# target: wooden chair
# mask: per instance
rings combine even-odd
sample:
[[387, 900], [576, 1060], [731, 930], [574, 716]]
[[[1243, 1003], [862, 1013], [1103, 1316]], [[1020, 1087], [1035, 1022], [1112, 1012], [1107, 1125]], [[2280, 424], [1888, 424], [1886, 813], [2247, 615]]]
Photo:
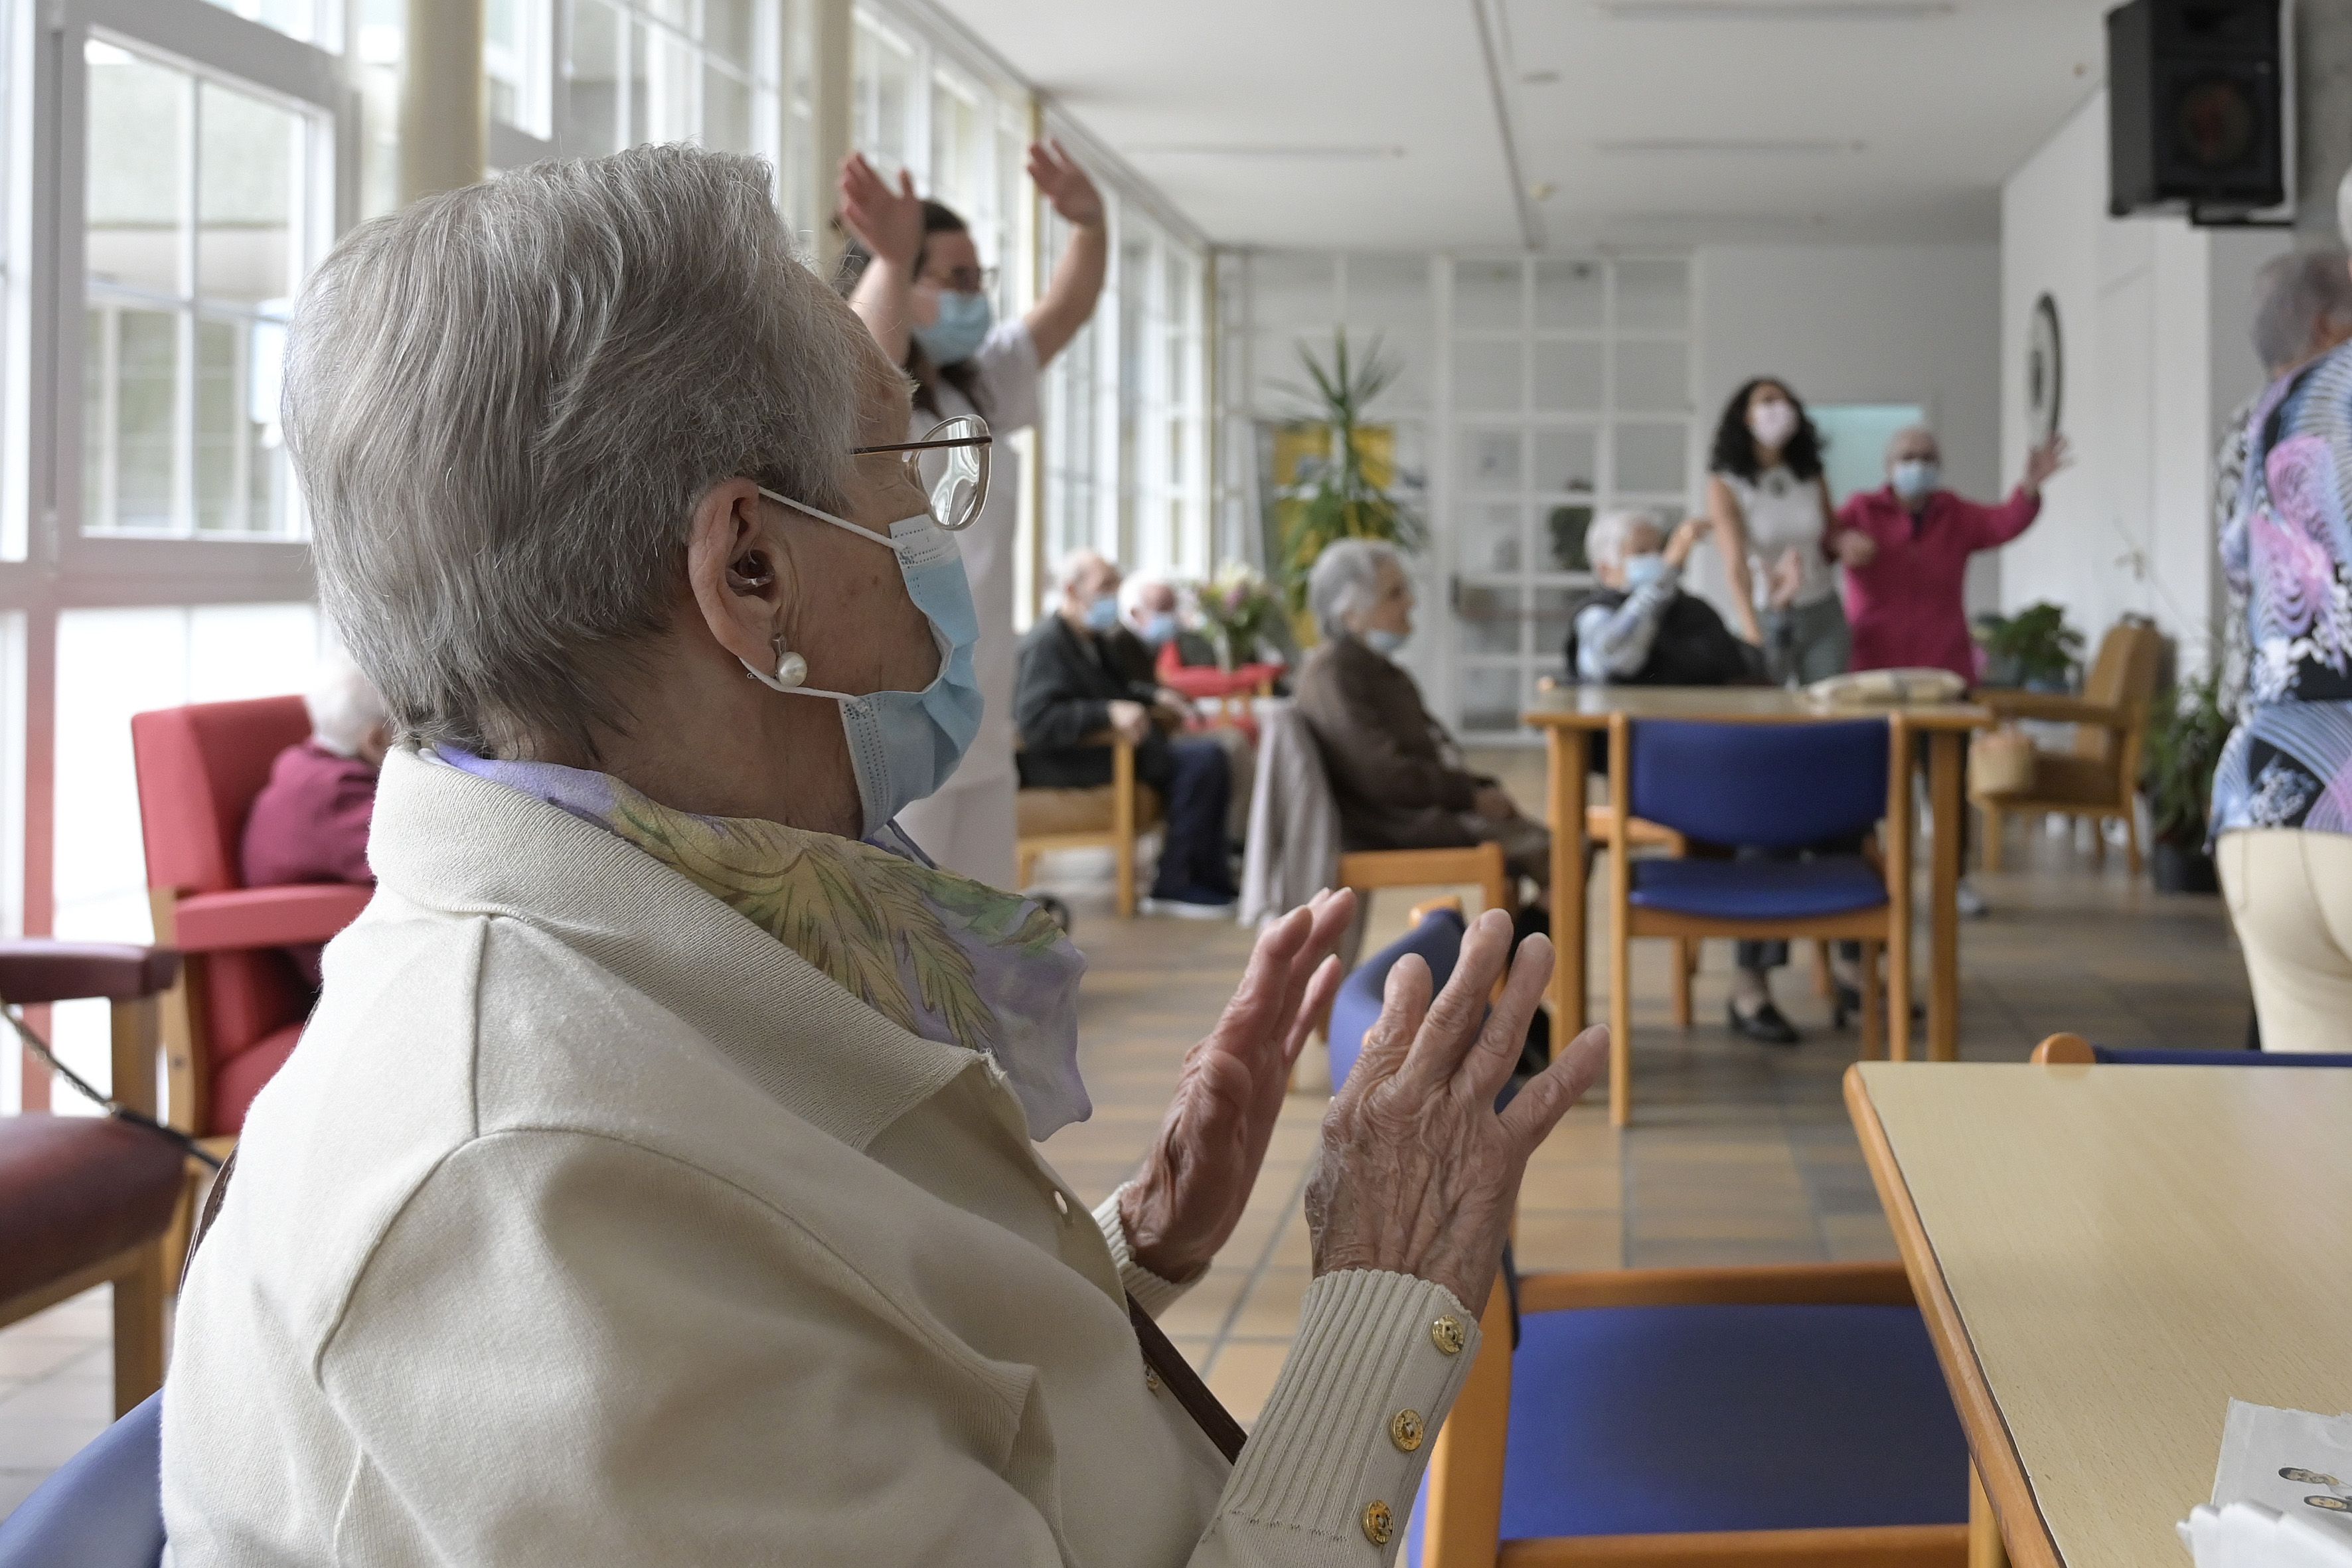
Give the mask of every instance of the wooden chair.
[[[152, 1131], [110, 1117], [32, 1113], [0, 1118], [0, 1326], [19, 1321], [100, 1284], [112, 1283], [114, 1388], [117, 1415], [126, 1413], [160, 1387], [164, 1369], [163, 1302], [169, 1278], [168, 1235], [183, 1189], [182, 1152]], [[103, 996], [111, 1008], [111, 1092], [126, 1108], [154, 1114], [160, 1041], [157, 998], [180, 973], [178, 954], [153, 948], [23, 939], [0, 942], [0, 1002], [23, 1005]]]
[[[1850, 940], [1862, 943], [1862, 1056], [1875, 1058], [1888, 1029], [1896, 1060], [1908, 1055], [1910, 739], [1900, 713], [1890, 718], [1779, 727], [1613, 718], [1609, 731], [1611, 774], [1629, 813], [1611, 821], [1611, 1118], [1620, 1127], [1630, 1121], [1633, 1026], [1631, 942], [1643, 937]], [[1824, 856], [1806, 862], [1633, 859], [1631, 822], [1638, 816], [1704, 842], [1789, 848], [1860, 835], [1876, 819], [1888, 825], [1885, 856]], [[1895, 1007], [1885, 1010], [1877, 965], [1882, 947], [1889, 952]]]
[[1405, 1555], [1425, 1568], [1644, 1565], [1648, 1568], [1962, 1568], [1967, 1561], [1969, 1458], [1965, 1439], [1902, 1266], [1889, 1263], [1534, 1274], [1518, 1278], [1517, 1321], [1504, 1282], [1498, 1281], [1482, 1317], [1479, 1353], [1435, 1442]]
[[1017, 793], [1017, 879], [1024, 888], [1032, 884], [1036, 857], [1048, 851], [1108, 847], [1115, 859], [1117, 911], [1123, 918], [1132, 918], [1138, 907], [1137, 839], [1159, 825], [1162, 808], [1157, 793], [1136, 780], [1134, 744], [1106, 731], [1085, 743], [1110, 749], [1113, 778], [1109, 784], [1087, 787], [1022, 787]]
[[1986, 871], [2000, 870], [2004, 823], [2009, 814], [2061, 813], [2093, 822], [2094, 861], [2105, 859], [2105, 822], [2119, 818], [2126, 826], [2129, 868], [2136, 876], [2142, 865], [2137, 804], [2137, 779], [2151, 702], [2157, 691], [2162, 654], [2162, 637], [2152, 625], [2128, 618], [2110, 628], [2103, 638], [2081, 696], [1996, 689], [1979, 689], [1975, 698], [2004, 721], [2029, 720], [2074, 725], [2072, 750], [2035, 749], [2032, 781], [2024, 789], [1995, 795], [1971, 788], [1972, 800], [1983, 815], [1983, 862]]
[[2049, 1036], [2036, 1047], [2030, 1059], [2037, 1065], [2197, 1066], [2337, 1068], [2352, 1068], [2352, 1052], [2332, 1053], [2244, 1050], [2205, 1050], [2163, 1047], [2129, 1048], [2096, 1046], [2077, 1034], [2061, 1033]]

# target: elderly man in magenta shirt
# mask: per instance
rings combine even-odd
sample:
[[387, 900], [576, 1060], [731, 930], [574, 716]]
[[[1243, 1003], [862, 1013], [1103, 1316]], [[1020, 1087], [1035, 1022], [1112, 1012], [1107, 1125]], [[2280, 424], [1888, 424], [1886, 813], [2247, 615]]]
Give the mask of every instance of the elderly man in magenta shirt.
[[1933, 432], [1916, 426], [1895, 434], [1887, 450], [1888, 484], [1880, 490], [1856, 493], [1844, 502], [1824, 547], [1844, 566], [1844, 604], [1852, 630], [1852, 668], [1943, 668], [1973, 683], [1976, 672], [1964, 599], [1965, 570], [1970, 554], [2005, 544], [2021, 534], [2039, 514], [2042, 485], [2068, 461], [2065, 437], [2058, 434], [2029, 452], [2022, 481], [2008, 500], [1996, 507], [1976, 503], [1940, 488], [1939, 447]]

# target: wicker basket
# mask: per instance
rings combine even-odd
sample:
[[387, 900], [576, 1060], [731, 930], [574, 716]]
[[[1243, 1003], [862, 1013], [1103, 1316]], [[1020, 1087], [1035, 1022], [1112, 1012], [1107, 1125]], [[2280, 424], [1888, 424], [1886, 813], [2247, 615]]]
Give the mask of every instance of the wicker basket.
[[2003, 727], [1977, 734], [1971, 741], [1969, 761], [1969, 784], [1972, 794], [1992, 796], [2018, 794], [2031, 789], [2035, 773], [2035, 747], [2031, 738], [2014, 727]]

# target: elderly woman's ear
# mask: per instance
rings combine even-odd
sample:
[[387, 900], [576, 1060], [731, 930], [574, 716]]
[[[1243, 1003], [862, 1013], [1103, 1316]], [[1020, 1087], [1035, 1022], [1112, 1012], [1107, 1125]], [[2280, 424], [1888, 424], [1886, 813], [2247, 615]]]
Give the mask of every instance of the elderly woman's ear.
[[687, 564], [689, 585], [705, 625], [715, 640], [732, 656], [761, 670], [772, 670], [779, 658], [775, 646], [784, 616], [789, 574], [784, 554], [752, 480], [737, 478], [712, 487], [695, 507], [688, 540]]

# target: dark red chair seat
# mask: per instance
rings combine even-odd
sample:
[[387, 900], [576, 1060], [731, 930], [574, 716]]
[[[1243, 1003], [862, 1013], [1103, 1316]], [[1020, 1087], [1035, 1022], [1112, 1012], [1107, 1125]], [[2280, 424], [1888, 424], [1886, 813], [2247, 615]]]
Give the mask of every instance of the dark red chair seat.
[[0, 1302], [37, 1290], [163, 1235], [183, 1189], [184, 1155], [154, 1132], [109, 1118], [34, 1113], [0, 1118]]

